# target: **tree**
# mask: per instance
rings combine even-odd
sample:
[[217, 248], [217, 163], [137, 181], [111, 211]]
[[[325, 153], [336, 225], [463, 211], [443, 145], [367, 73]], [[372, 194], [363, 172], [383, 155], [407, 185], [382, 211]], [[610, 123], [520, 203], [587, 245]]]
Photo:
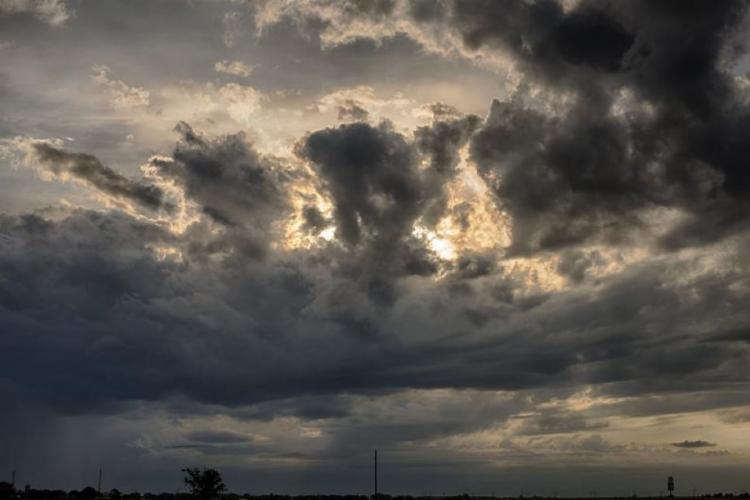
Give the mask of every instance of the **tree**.
[[90, 486], [86, 486], [78, 495], [79, 500], [92, 500], [96, 499], [99, 495], [96, 489]]
[[16, 493], [14, 488], [12, 484], [4, 481], [0, 481], [0, 500], [8, 500], [16, 498]]
[[189, 487], [193, 496], [199, 500], [212, 500], [216, 498], [227, 489], [222, 479], [221, 475], [217, 470], [209, 468], [199, 469], [201, 468], [186, 468], [181, 470], [186, 474], [184, 480], [185, 484]]

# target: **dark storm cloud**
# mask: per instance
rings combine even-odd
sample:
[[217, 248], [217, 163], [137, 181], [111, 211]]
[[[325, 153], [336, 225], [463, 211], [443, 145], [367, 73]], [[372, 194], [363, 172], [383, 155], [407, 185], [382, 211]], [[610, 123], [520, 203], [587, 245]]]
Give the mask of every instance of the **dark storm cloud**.
[[172, 155], [172, 160], [154, 159], [153, 163], [165, 177], [174, 179], [182, 185], [187, 195], [202, 206], [205, 213], [221, 224], [230, 226], [241, 225], [250, 226], [281, 216], [287, 202], [281, 188], [284, 178], [278, 170], [273, 168], [272, 160], [264, 158], [253, 150], [242, 133], [221, 137], [214, 140], [205, 138], [186, 123], [182, 122], [176, 128], [181, 138]]
[[[666, 249], [711, 242], [741, 229], [749, 211], [744, 196], [750, 183], [746, 164], [750, 110], [737, 91], [722, 58], [733, 29], [743, 17], [746, 3], [730, 1], [717, 6], [692, 2], [638, 2], [628, 5], [604, 1], [583, 1], [567, 12], [556, 1], [494, 2], [482, 1], [409, 3], [417, 26], [443, 25], [460, 33], [465, 48], [472, 51], [499, 50], [512, 56], [525, 76], [515, 100], [494, 103], [486, 123], [472, 141], [473, 157], [491, 188], [513, 216], [513, 250], [520, 252], [571, 245], [596, 236], [615, 242], [642, 224], [638, 214], [645, 208], [672, 206], [691, 212], [691, 220], [667, 235]], [[561, 115], [550, 117], [522, 98], [527, 84], [573, 93], [577, 103]], [[617, 99], [625, 89], [652, 107], [649, 111], [627, 103], [628, 112], [616, 117]]]
[[210, 139], [205, 137], [186, 123], [182, 122], [175, 128], [181, 137], [170, 158], [152, 158], [151, 163], [161, 177], [175, 181], [184, 191], [187, 198], [198, 205], [203, 213], [212, 220], [226, 229], [222, 236], [205, 244], [200, 252], [234, 251], [249, 257], [260, 259], [266, 255], [272, 223], [286, 215], [290, 207], [284, 186], [292, 173], [283, 171], [274, 159], [261, 156], [251, 146], [243, 133]]
[[[553, 0], [499, 2], [472, 0], [448, 2], [408, 2], [407, 9], [416, 25], [405, 30], [418, 41], [429, 38], [432, 30], [448, 30], [459, 35], [465, 52], [500, 52], [512, 58], [522, 81], [514, 99], [493, 104], [486, 125], [472, 138], [472, 155], [489, 186], [496, 192], [499, 204], [510, 211], [513, 221], [513, 252], [525, 252], [569, 246], [597, 237], [612, 244], [643, 228], [642, 212], [651, 208], [672, 207], [689, 212], [692, 219], [668, 234], [662, 247], [671, 249], [713, 242], [742, 228], [738, 221], [747, 218], [748, 208], [744, 195], [750, 182], [744, 160], [747, 156], [749, 109], [726, 66], [725, 54], [738, 58], [743, 49], [730, 38], [745, 13], [745, 2], [728, 1], [717, 6], [692, 2], [637, 2], [628, 5], [604, 0], [579, 2], [568, 10]], [[365, 18], [373, 24], [373, 33], [358, 36], [385, 37], [388, 32], [383, 18], [394, 14], [395, 9], [362, 10], [347, 4], [341, 16]], [[550, 115], [532, 97], [539, 88], [572, 95], [573, 107]], [[345, 30], [346, 22], [335, 16], [327, 20], [338, 30]], [[339, 43], [347, 43], [356, 34], [348, 32]]]
[[208, 444], [242, 443], [251, 441], [251, 439], [246, 436], [231, 431], [209, 430], [204, 430], [200, 431], [195, 431], [191, 432], [185, 436], [189, 441]]
[[[413, 141], [395, 131], [390, 123], [384, 122], [377, 126], [364, 123], [352, 123], [311, 133], [297, 145], [297, 154], [312, 163], [333, 201], [337, 237], [351, 249], [348, 257], [342, 260], [340, 269], [348, 277], [356, 276], [361, 286], [376, 303], [392, 304], [397, 296], [395, 279], [407, 275], [427, 276], [435, 274], [439, 268], [435, 255], [419, 240], [412, 235], [414, 224], [419, 221], [433, 226], [446, 210], [446, 184], [456, 175], [459, 149], [465, 144], [479, 121], [478, 117], [471, 115], [447, 118], [417, 129]], [[423, 159], [429, 166], [423, 170], [419, 165]]]
[[389, 124], [383, 123], [377, 128], [361, 122], [312, 133], [298, 148], [299, 154], [316, 165], [334, 200], [337, 234], [347, 244], [356, 245], [363, 240], [372, 239], [385, 242], [399, 240], [410, 231], [411, 224], [419, 214], [423, 194], [413, 148], [400, 134], [392, 130]]
[[681, 442], [672, 443], [672, 446], [680, 448], [688, 448], [686, 449], [698, 448], [715, 447], [717, 444], [702, 440], [689, 441], [691, 440], [686, 440]]
[[479, 117], [471, 115], [446, 119], [438, 119], [441, 109], [439, 104], [434, 104], [436, 120], [429, 126], [419, 127], [415, 132], [415, 144], [418, 150], [429, 159], [429, 169], [424, 172], [426, 189], [430, 192], [429, 206], [425, 209], [424, 220], [429, 225], [434, 225], [444, 213], [447, 202], [445, 186], [455, 175], [459, 159], [459, 151], [467, 142], [479, 123]]
[[[745, 384], [747, 346], [743, 343], [715, 341], [709, 349], [698, 337], [679, 334], [721, 304], [725, 310], [741, 310], [747, 298], [741, 288], [732, 285], [743, 275], [739, 269], [713, 282], [710, 276], [681, 285], [665, 286], [673, 269], [649, 267], [604, 285], [596, 296], [584, 299], [576, 293], [559, 295], [529, 310], [520, 299], [499, 304], [506, 312], [489, 316], [481, 330], [457, 313], [466, 305], [481, 305], [494, 283], [480, 281], [476, 293], [444, 301], [441, 286], [428, 309], [398, 316], [400, 332], [428, 329], [442, 341], [425, 343], [407, 336], [378, 335], [381, 355], [364, 348], [349, 315], [358, 300], [357, 286], [338, 296], [325, 311], [313, 306], [326, 288], [290, 261], [254, 265], [238, 256], [213, 264], [189, 249], [192, 242], [181, 242], [156, 227], [122, 216], [80, 212], [56, 222], [34, 216], [2, 218], [1, 305], [2, 331], [17, 333], [3, 336], [2, 354], [8, 380], [24, 387], [50, 405], [75, 412], [106, 408], [131, 399], [159, 399], [171, 394], [185, 394], [197, 401], [228, 405], [248, 404], [284, 396], [407, 388], [444, 388], [526, 389], [598, 383], [606, 393], [634, 395], [721, 386], [722, 381]], [[174, 245], [184, 249], [184, 262], [161, 261], [145, 246]], [[373, 324], [380, 330], [395, 318], [385, 309]], [[480, 266], [466, 276], [488, 281], [487, 271]], [[687, 293], [699, 295], [688, 305], [679, 298]], [[655, 338], [638, 332], [666, 328]], [[320, 413], [302, 409], [299, 415]]]
[[459, 1], [452, 3], [453, 15], [450, 21], [457, 27], [466, 46], [475, 50], [488, 45], [502, 48], [510, 51], [523, 62], [529, 65], [528, 69], [534, 71], [535, 76], [548, 79], [566, 78], [570, 71], [567, 65], [609, 72], [617, 70], [624, 56], [633, 43], [633, 35], [607, 13], [610, 9], [601, 2], [583, 2], [569, 13], [565, 13], [560, 3], [550, 0], [533, 2], [513, 1], [500, 3], [481, 0], [465, 2]]
[[[666, 205], [691, 211], [693, 219], [671, 233], [667, 240], [671, 246], [702, 241], [711, 241], [742, 227], [741, 222], [747, 214], [747, 202], [735, 196], [720, 163], [711, 163], [694, 151], [695, 141], [682, 142], [683, 130], [663, 130], [660, 118], [633, 111], [622, 117], [607, 115], [612, 104], [605, 95], [599, 94], [605, 101], [597, 103], [581, 96], [577, 104], [562, 118], [549, 118], [515, 100], [507, 103], [495, 102], [483, 128], [475, 135], [472, 144], [472, 155], [485, 179], [513, 216], [514, 247], [520, 251], [537, 248], [553, 248], [576, 243], [596, 235], [615, 241], [623, 236], [623, 231], [641, 226], [638, 210]], [[710, 229], [700, 236], [696, 224]]]
[[443, 106], [436, 103], [433, 107], [435, 115], [443, 119], [436, 119], [432, 125], [419, 127], [415, 132], [415, 143], [418, 149], [430, 159], [430, 168], [440, 175], [450, 178], [450, 174], [454, 174], [459, 159], [458, 154], [459, 149], [466, 143], [480, 122], [479, 117], [472, 115], [444, 120]]
[[[178, 395], [187, 399], [185, 415], [200, 415], [202, 404], [245, 420], [270, 422], [290, 416], [307, 421], [325, 420], [326, 449], [297, 452], [301, 458], [337, 461], [359, 456], [363, 446], [410, 446], [503, 423], [516, 412], [533, 410], [534, 401], [519, 394], [519, 400], [488, 407], [456, 401], [457, 407], [440, 405], [445, 414], [409, 412], [409, 419], [388, 421], [356, 414], [361, 404], [336, 395], [365, 394], [377, 408], [379, 398], [411, 388], [507, 389], [565, 394], [587, 384], [595, 384], [599, 395], [626, 395], [636, 399], [610, 410], [621, 416], [696, 411], [742, 404], [736, 393], [717, 398], [723, 388], [747, 383], [747, 350], [744, 343], [718, 340], [706, 333], [717, 346], [707, 350], [699, 335], [682, 335], [719, 306], [725, 311], [742, 311], [748, 297], [739, 284], [746, 272], [739, 268], [713, 281], [672, 284], [673, 266], [633, 269], [628, 275], [603, 283], [594, 296], [563, 292], [532, 308], [523, 307], [520, 298], [502, 302], [505, 319], [491, 313], [481, 328], [459, 318], [462, 305], [481, 306], [496, 279], [491, 266], [479, 260], [460, 265], [462, 278], [475, 284], [476, 293], [452, 299], [439, 283], [425, 296], [403, 296], [372, 320], [379, 333], [376, 344], [357, 337], [348, 308], [357, 302], [356, 286], [337, 296], [334, 305], [322, 314], [310, 305], [319, 299], [327, 283], [312, 278], [294, 262], [254, 263], [238, 256], [214, 263], [186, 250], [182, 262], [160, 261], [145, 245], [176, 245], [187, 250], [195, 234], [176, 239], [158, 228], [122, 215], [77, 212], [59, 221], [5, 216], [0, 224], [0, 331], [0, 360], [5, 368], [5, 386], [44, 404], [45, 413], [96, 414], [117, 412], [135, 400], [159, 401]], [[227, 437], [199, 433], [164, 446], [192, 450], [204, 457], [243, 455], [278, 457], [285, 452], [259, 442], [213, 442]], [[522, 427], [527, 436], [587, 432], [605, 427], [601, 418], [542, 412]], [[574, 441], [554, 444], [568, 451], [598, 449], [602, 443]], [[680, 393], [692, 389], [708, 391], [713, 400]], [[399, 335], [389, 335], [383, 324], [397, 325]], [[393, 310], [406, 307], [408, 313], [395, 316]], [[427, 308], [407, 306], [414, 299]], [[383, 402], [386, 408], [398, 408], [398, 403]], [[685, 295], [695, 297], [690, 303], [682, 303]]]
[[[646, 151], [656, 147], [656, 139], [648, 135], [643, 136], [639, 125], [605, 116], [606, 110], [596, 111], [588, 101], [583, 101], [563, 119], [549, 118], [515, 100], [507, 103], [494, 102], [484, 125], [472, 139], [472, 156], [485, 180], [512, 217], [513, 247], [518, 252], [571, 245], [600, 234], [616, 240], [630, 226], [638, 222], [632, 211], [650, 204], [659, 204], [671, 202], [662, 198], [671, 194], [662, 190], [665, 180], [649, 171], [648, 159], [641, 156], [641, 145]], [[672, 195], [679, 200], [680, 191]]]
[[[401, 275], [429, 275], [437, 271], [432, 256], [423, 245], [411, 236], [413, 225], [419, 218], [429, 198], [423, 178], [417, 167], [418, 154], [413, 145], [386, 121], [376, 127], [363, 123], [348, 124], [311, 133], [297, 146], [297, 154], [314, 165], [333, 201], [337, 236], [351, 251], [349, 258], [342, 262], [342, 269], [347, 276], [355, 276], [372, 300], [380, 304], [392, 304], [396, 296], [394, 277]], [[372, 331], [371, 325], [364, 330]]]
[[114, 198], [133, 202], [142, 207], [152, 210], [163, 209], [169, 211], [174, 207], [164, 200], [164, 193], [159, 187], [140, 181], [134, 181], [123, 176], [111, 168], [101, 163], [99, 159], [92, 155], [81, 153], [73, 153], [57, 148], [45, 143], [33, 143], [34, 158], [52, 173], [59, 176], [69, 175], [86, 183], [106, 194]]
[[304, 221], [304, 229], [314, 233], [318, 233], [327, 226], [329, 225], [329, 221], [324, 216], [317, 207], [310, 205], [304, 207], [302, 213]]
[[[0, 417], [1, 427], [19, 430], [11, 444], [32, 447], [34, 432], [56, 418], [106, 418], [131, 412], [132, 435], [101, 425], [138, 459], [189, 450], [192, 455], [171, 455], [167, 463], [253, 455], [254, 460], [301, 460], [317, 473], [329, 466], [341, 481], [341, 463], [362, 457], [362, 449], [381, 446], [394, 453], [393, 463], [433, 466], [427, 457], [470, 474], [480, 468], [471, 450], [448, 457], [454, 442], [491, 441], [501, 432], [531, 443], [524, 449], [510, 439], [490, 445], [498, 460], [533, 460], [551, 451], [570, 458], [622, 453], [627, 446], [594, 433], [617, 431], [621, 418], [726, 410], [741, 419], [750, 400], [748, 372], [747, 151], [747, 108], [722, 60], [741, 5], [730, 1], [710, 9], [692, 2], [582, 2], [568, 11], [552, 1], [532, 2], [410, 2], [407, 13], [421, 26], [458, 31], [464, 50], [507, 53], [517, 62], [522, 82], [511, 99], [493, 101], [485, 120], [440, 103], [431, 106], [433, 122], [407, 133], [385, 122], [374, 126], [357, 103], [344, 103], [339, 118], [358, 122], [306, 132], [297, 142], [297, 159], [283, 160], [259, 153], [244, 134], [211, 136], [181, 122], [171, 157], [152, 157], [149, 175], [174, 185], [198, 216], [179, 231], [118, 211], [63, 210], [0, 216], [0, 394], [13, 408]], [[433, 229], [446, 213], [448, 184], [457, 179], [465, 146], [479, 173], [512, 225], [512, 248], [472, 250], [456, 245], [456, 259], [440, 259], [414, 231], [416, 223]], [[128, 179], [90, 155], [37, 144], [35, 156], [55, 174], [73, 177], [111, 197], [153, 210], [168, 207], [160, 188]], [[335, 225], [336, 239], [287, 250], [278, 231], [294, 207], [301, 210], [301, 227], [307, 238]], [[401, 4], [388, 1], [340, 3], [345, 20], [390, 22]], [[685, 214], [678, 224], [657, 228], [659, 242], [639, 239], [647, 255], [630, 260], [627, 238], [649, 236], [649, 209], [670, 208]], [[154, 441], [135, 423], [166, 413], [173, 436]], [[332, 201], [332, 218], [307, 198], [290, 200], [299, 183]], [[295, 430], [265, 442], [248, 429], [288, 425]], [[354, 49], [327, 52], [358, 60], [381, 49], [365, 42]], [[455, 209], [462, 231], [470, 230], [472, 207], [467, 202]], [[564, 405], [584, 391], [592, 407], [575, 411]], [[712, 442], [684, 440], [661, 448], [711, 448]], [[573, 97], [547, 109], [544, 94]], [[541, 250], [546, 268], [523, 256]], [[216, 415], [243, 431], [210, 422]], [[310, 163], [313, 173], [295, 169], [299, 160]], [[608, 248], [593, 250], [582, 245], [594, 242]], [[700, 246], [722, 241], [722, 248]]]
[[[420, 217], [425, 217], [426, 222], [433, 224], [445, 209], [445, 184], [455, 176], [459, 149], [464, 145], [479, 122], [478, 116], [468, 116], [434, 121], [432, 125], [420, 127], [415, 132], [414, 143], [410, 142], [385, 121], [376, 127], [363, 123], [343, 125], [336, 129], [328, 129], [312, 133], [298, 147], [298, 154], [312, 162], [317, 168], [334, 200], [338, 235], [346, 244], [355, 245], [364, 240], [385, 242], [401, 240], [409, 233], [414, 222]], [[420, 155], [429, 161], [429, 168], [423, 171], [417, 169]]]
[[[170, 238], [159, 228], [122, 215], [79, 212], [56, 223], [34, 215], [15, 217], [2, 216], [0, 227], [7, 240], [3, 240], [1, 289], [3, 344], [3, 364], [7, 369], [7, 380], [15, 384], [26, 378], [26, 392], [45, 404], [75, 412], [83, 408], [106, 408], [111, 401], [111, 395], [141, 392], [147, 396], [152, 390], [141, 384], [130, 385], [114, 375], [131, 363], [169, 363], [170, 356], [164, 350], [166, 339], [149, 338], [134, 325], [146, 326], [150, 320], [145, 317], [136, 318], [130, 328], [118, 324], [118, 309], [129, 302], [129, 296], [154, 297], [162, 294], [163, 281], [169, 273], [169, 267], [155, 261], [143, 244], [168, 242]], [[113, 383], [103, 390], [89, 392], [92, 380], [103, 375], [103, 369]], [[34, 376], [32, 366], [45, 366], [45, 372], [56, 376], [39, 379]], [[66, 367], [71, 361], [77, 365], [74, 371]], [[26, 317], [33, 309], [36, 321]], [[32, 269], [45, 269], [40, 275]]]

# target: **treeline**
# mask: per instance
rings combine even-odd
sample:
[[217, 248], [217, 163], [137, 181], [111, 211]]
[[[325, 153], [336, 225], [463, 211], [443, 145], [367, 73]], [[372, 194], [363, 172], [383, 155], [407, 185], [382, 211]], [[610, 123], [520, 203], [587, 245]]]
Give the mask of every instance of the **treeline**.
[[[161, 493], [121, 492], [116, 489], [100, 494], [92, 487], [87, 487], [81, 490], [41, 489], [27, 488], [20, 490], [13, 489], [9, 483], [0, 483], [0, 500], [196, 500], [191, 493]], [[226, 493], [219, 496], [217, 500], [373, 500], [372, 495], [291, 495], [269, 494], [242, 494]], [[377, 500], [484, 500], [518, 498], [528, 500], [551, 498], [538, 496], [502, 497], [459, 495], [440, 497], [379, 494]], [[711, 498], [750, 499], [750, 492], [732, 493], [717, 492], [715, 493], [701, 494], [696, 498]], [[641, 499], [656, 498], [662, 499], [670, 497], [656, 497], [642, 496]], [[692, 498], [688, 496], [682, 498]]]

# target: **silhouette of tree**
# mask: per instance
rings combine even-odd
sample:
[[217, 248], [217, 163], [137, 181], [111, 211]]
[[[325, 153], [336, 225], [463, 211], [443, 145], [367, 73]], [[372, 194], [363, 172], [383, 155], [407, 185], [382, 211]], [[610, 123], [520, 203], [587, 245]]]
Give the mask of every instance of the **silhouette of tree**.
[[4, 481], [0, 481], [0, 500], [8, 500], [16, 498], [16, 493], [14, 488], [12, 484]]
[[90, 486], [87, 486], [79, 493], [78, 498], [81, 500], [95, 500], [99, 495], [96, 489]]
[[199, 500], [212, 500], [216, 498], [227, 489], [222, 479], [221, 475], [217, 470], [209, 468], [199, 469], [201, 468], [186, 468], [181, 470], [186, 474], [184, 480], [185, 484], [189, 487], [193, 496]]

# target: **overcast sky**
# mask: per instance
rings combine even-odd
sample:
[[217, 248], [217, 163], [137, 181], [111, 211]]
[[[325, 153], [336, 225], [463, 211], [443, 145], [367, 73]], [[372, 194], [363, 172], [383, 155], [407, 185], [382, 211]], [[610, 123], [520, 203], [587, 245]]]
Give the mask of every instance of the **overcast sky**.
[[750, 91], [746, 2], [489, 0], [0, 0], [0, 479], [17, 470], [17, 484], [70, 489], [95, 484], [98, 467], [104, 467], [104, 489], [174, 491], [183, 489], [180, 467], [209, 465], [222, 471], [232, 492], [370, 492], [372, 449], [381, 450], [381, 490], [392, 493], [529, 495], [660, 494], [673, 474], [679, 493], [750, 490]]

